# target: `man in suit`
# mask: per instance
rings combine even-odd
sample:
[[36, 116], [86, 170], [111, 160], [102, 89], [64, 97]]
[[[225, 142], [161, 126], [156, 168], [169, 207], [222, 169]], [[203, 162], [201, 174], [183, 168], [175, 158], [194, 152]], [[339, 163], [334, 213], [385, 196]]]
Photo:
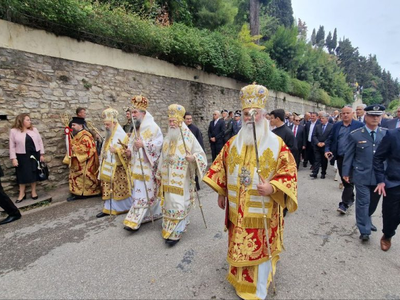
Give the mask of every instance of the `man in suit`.
[[[385, 251], [389, 250], [391, 246], [391, 238], [395, 235], [395, 231], [400, 223], [400, 142], [400, 127], [392, 130], [389, 130], [381, 142], [374, 156], [373, 163], [376, 180], [378, 184], [375, 190], [380, 195], [384, 196], [382, 205], [383, 219], [383, 235], [381, 239], [381, 249]], [[386, 170], [384, 167], [385, 160], [387, 164]]]
[[397, 117], [393, 118], [392, 120], [388, 120], [386, 123], [386, 125], [388, 129], [392, 129], [399, 128], [400, 126], [400, 107], [398, 107], [397, 110]]
[[280, 137], [281, 137], [290, 150], [292, 152], [293, 156], [297, 155], [297, 144], [296, 146], [294, 135], [292, 131], [289, 127], [285, 125], [284, 121], [285, 115], [285, 111], [282, 109], [276, 109], [270, 113], [271, 117], [270, 121], [271, 125], [276, 127], [271, 131], [274, 133]]
[[376, 231], [376, 227], [372, 225], [371, 216], [375, 211], [379, 201], [380, 195], [374, 192], [376, 185], [375, 175], [373, 169], [373, 157], [387, 130], [378, 126], [381, 117], [385, 109], [384, 106], [375, 104], [365, 108], [365, 126], [359, 128], [351, 132], [349, 136], [348, 143], [345, 153], [342, 172], [343, 178], [347, 183], [354, 182], [356, 190], [356, 221], [360, 234], [360, 238], [363, 242], [368, 241], [371, 231]]
[[[21, 218], [21, 215], [19, 210], [14, 204], [7, 194], [5, 192], [1, 184], [1, 179], [0, 181], [0, 205], [8, 215], [9, 216], [1, 221], [0, 220], [0, 225], [2, 225], [10, 223], [15, 221]], [[4, 174], [2, 169], [0, 165], [0, 177], [4, 177]]]
[[365, 123], [365, 110], [366, 106], [365, 104], [361, 104], [356, 107], [356, 116], [358, 121], [361, 122]]
[[311, 170], [315, 160], [314, 155], [314, 148], [312, 138], [315, 126], [320, 123], [320, 121], [316, 112], [311, 112], [310, 115], [310, 121], [306, 123], [305, 127], [306, 143], [306, 153], [305, 158], [303, 162], [303, 166], [307, 168], [307, 162], [309, 161], [311, 165]]
[[314, 151], [315, 162], [313, 166], [312, 174], [309, 176], [316, 179], [321, 166], [321, 179], [325, 179], [326, 172], [328, 161], [324, 154], [325, 154], [325, 142], [328, 137], [333, 126], [334, 125], [328, 122], [330, 116], [326, 113], [320, 115], [320, 119], [321, 123], [316, 125], [315, 128], [312, 139], [313, 139]]
[[299, 169], [300, 159], [301, 154], [302, 152], [306, 147], [305, 130], [304, 126], [300, 125], [300, 116], [295, 115], [294, 120], [294, 124], [290, 128], [292, 131], [295, 138], [295, 143], [297, 147], [298, 152], [297, 150], [296, 156], [294, 156], [296, 161], [297, 169]]
[[214, 161], [217, 155], [218, 155], [222, 148], [224, 144], [224, 140], [225, 124], [224, 120], [220, 118], [220, 112], [218, 111], [214, 111], [213, 116], [213, 120], [210, 122], [208, 130], [208, 136], [209, 138], [212, 155], [212, 161]]
[[342, 171], [343, 161], [346, 149], [348, 145], [348, 139], [350, 132], [356, 129], [364, 126], [364, 123], [357, 121], [353, 119], [353, 108], [349, 105], [343, 108], [341, 114], [342, 120], [334, 124], [332, 128], [328, 138], [325, 142], [325, 157], [331, 160], [331, 164], [333, 165], [335, 160], [337, 161], [337, 165], [344, 189], [343, 190], [341, 200], [337, 209], [341, 214], [346, 214], [347, 209], [354, 203], [354, 184], [350, 182], [345, 181], [342, 176]]

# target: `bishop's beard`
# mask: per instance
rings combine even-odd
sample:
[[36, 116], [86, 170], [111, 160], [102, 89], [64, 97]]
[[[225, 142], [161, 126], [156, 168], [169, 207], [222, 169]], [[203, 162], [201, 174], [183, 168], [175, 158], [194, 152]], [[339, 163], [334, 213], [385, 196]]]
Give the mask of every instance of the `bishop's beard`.
[[[248, 121], [242, 127], [240, 133], [242, 136], [243, 141], [245, 145], [254, 145], [253, 125], [253, 121]], [[266, 133], [263, 133], [264, 128], [262, 120], [259, 120], [261, 121], [255, 123], [257, 140], [258, 139], [262, 137], [266, 135]]]
[[168, 132], [165, 138], [164, 137], [164, 142], [167, 143], [174, 142], [176, 143], [180, 136], [180, 128], [173, 128], [169, 127]]
[[110, 138], [112, 133], [111, 129], [107, 128], [106, 129], [106, 135], [105, 139], [107, 142]]

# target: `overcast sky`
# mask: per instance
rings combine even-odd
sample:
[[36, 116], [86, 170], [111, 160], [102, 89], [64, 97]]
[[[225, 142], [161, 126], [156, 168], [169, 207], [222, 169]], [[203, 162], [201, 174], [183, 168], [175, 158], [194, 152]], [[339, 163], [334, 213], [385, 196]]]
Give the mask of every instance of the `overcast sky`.
[[358, 46], [360, 54], [367, 57], [370, 54], [376, 54], [379, 63], [382, 68], [389, 70], [394, 78], [400, 78], [400, 0], [328, 0], [292, 0], [292, 5], [294, 13], [294, 17], [297, 23], [298, 18], [306, 22], [308, 29], [308, 39], [314, 27], [317, 31], [319, 26], [323, 24], [325, 31], [325, 37], [337, 27], [338, 40], [344, 37], [349, 38], [354, 48]]

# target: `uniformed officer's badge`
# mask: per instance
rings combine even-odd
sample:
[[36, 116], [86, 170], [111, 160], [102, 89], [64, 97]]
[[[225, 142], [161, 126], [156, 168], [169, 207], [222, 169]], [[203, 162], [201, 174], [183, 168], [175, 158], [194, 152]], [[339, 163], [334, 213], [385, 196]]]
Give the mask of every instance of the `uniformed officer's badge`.
[[240, 176], [240, 183], [247, 187], [248, 186], [251, 184], [251, 180], [250, 171], [248, 170], [244, 167], [242, 167]]
[[380, 107], [378, 106], [374, 106], [373, 109], [375, 111], [379, 111], [380, 109]]

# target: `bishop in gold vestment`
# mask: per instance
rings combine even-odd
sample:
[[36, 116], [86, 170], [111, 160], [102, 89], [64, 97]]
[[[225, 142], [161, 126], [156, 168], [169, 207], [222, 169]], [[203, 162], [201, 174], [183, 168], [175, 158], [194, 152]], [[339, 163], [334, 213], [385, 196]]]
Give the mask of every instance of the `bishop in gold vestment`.
[[183, 121], [185, 110], [181, 105], [174, 104], [169, 106], [168, 110], [169, 122], [169, 131], [164, 141], [156, 175], [161, 185], [160, 189], [163, 198], [162, 211], [163, 215], [162, 232], [163, 237], [170, 246], [174, 245], [179, 241], [189, 222], [188, 215], [195, 201], [196, 191], [195, 177], [196, 173], [201, 179], [207, 166], [207, 159], [203, 149], [193, 134]]
[[[203, 180], [218, 193], [218, 204], [221, 208], [226, 209], [226, 217], [225, 224], [228, 230], [228, 258], [229, 267], [227, 280], [234, 286], [239, 297], [246, 299], [264, 299], [267, 295], [268, 285], [275, 271], [276, 264], [283, 247], [283, 209], [287, 208], [290, 213], [297, 209], [297, 170], [294, 158], [290, 151], [281, 139], [269, 130], [267, 121], [264, 117], [264, 108], [268, 95], [268, 91], [265, 87], [254, 84], [241, 89], [241, 97], [243, 114], [243, 125], [239, 133], [227, 142], [213, 163]], [[257, 170], [257, 163], [254, 143], [251, 113], [255, 113], [255, 121], [259, 161], [259, 170]], [[267, 222], [267, 232], [264, 226], [264, 214]], [[269, 255], [267, 239], [269, 240], [271, 258]], [[263, 200], [265, 205], [265, 211], [262, 207]]]
[[102, 198], [105, 202], [102, 212], [97, 215], [98, 218], [111, 214], [115, 215], [128, 212], [132, 204], [130, 174], [129, 159], [126, 154], [126, 146], [128, 143], [129, 137], [117, 121], [118, 113], [115, 109], [109, 108], [103, 111], [102, 115], [106, 129], [107, 135], [102, 147], [100, 161], [100, 166], [99, 177], [101, 180], [102, 194]]
[[92, 196], [100, 194], [100, 183], [97, 178], [97, 174], [99, 166], [99, 160], [97, 155], [95, 142], [91, 133], [83, 129], [85, 119], [74, 117], [72, 121], [72, 128], [74, 131], [74, 138], [71, 142], [72, 154], [70, 162], [69, 187], [72, 196], [66, 200], [71, 201], [87, 196]]

